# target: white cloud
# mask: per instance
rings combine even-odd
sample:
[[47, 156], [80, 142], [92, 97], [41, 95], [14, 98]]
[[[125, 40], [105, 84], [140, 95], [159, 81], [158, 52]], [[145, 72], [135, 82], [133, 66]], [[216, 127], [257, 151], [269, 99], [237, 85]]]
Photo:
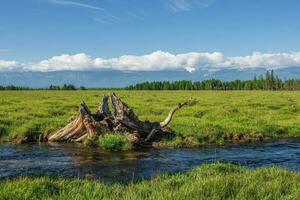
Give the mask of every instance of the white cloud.
[[219, 52], [214, 52], [210, 53], [206, 52], [202, 53], [194, 52], [179, 54], [174, 54], [162, 51], [157, 51], [152, 53], [140, 56], [136, 55], [125, 55], [118, 57], [106, 59], [101, 57], [93, 58], [85, 53], [81, 53], [73, 55], [65, 54], [49, 58], [36, 63], [19, 63], [15, 61], [8, 61], [0, 60], [0, 71], [8, 71], [12, 70], [17, 71], [40, 71], [44, 72], [49, 71], [76, 70], [101, 70], [106, 69], [128, 71], [149, 71], [172, 70], [186, 70], [192, 73], [192, 72], [203, 69], [216, 71], [223, 69], [242, 69], [255, 68], [276, 69], [290, 67], [300, 67], [300, 52], [286, 53], [263, 53], [255, 52], [251, 55], [243, 56], [227, 57]]
[[90, 9], [103, 11], [104, 9], [100, 7], [95, 6], [87, 4], [74, 1], [64, 0], [49, 0], [50, 3], [55, 4], [67, 6], [79, 7], [84, 8]]
[[168, 0], [168, 4], [167, 4], [170, 9], [175, 12], [188, 11], [194, 8], [195, 7], [200, 7], [204, 8], [208, 7], [214, 3], [216, 1], [214, 0]]
[[191, 9], [191, 5], [188, 0], [170, 0], [169, 6], [172, 10], [176, 12], [183, 11], [187, 11]]
[[273, 69], [284, 68], [294, 66], [300, 66], [300, 52], [288, 53], [275, 53], [263, 54], [259, 52], [254, 52], [253, 54], [249, 56], [239, 57], [230, 57], [228, 58], [226, 63], [223, 64], [224, 67], [236, 66], [234, 67], [238, 68], [252, 68], [263, 67], [269, 69]]
[[109, 14], [103, 14], [100, 16], [95, 17], [92, 19], [96, 22], [98, 22], [104, 24], [113, 24], [118, 23], [121, 19], [119, 17]]
[[16, 61], [10, 61], [0, 60], [0, 72], [3, 71], [8, 71], [13, 70], [19, 68], [18, 64], [19, 65]]
[[35, 63], [23, 64], [23, 69], [26, 71], [42, 71], [42, 72], [47, 71], [51, 71], [72, 70], [85, 70], [92, 69], [94, 65], [93, 63], [94, 63], [93, 59], [89, 56], [83, 53], [72, 55], [64, 54], [60, 56], [55, 56], [46, 60], [43, 60], [38, 63]]

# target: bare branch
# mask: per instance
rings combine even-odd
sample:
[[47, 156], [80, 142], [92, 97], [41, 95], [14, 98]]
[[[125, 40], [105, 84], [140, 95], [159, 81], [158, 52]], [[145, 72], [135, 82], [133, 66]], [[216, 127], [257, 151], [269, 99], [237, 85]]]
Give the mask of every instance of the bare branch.
[[160, 127], [162, 128], [165, 127], [171, 122], [172, 118], [176, 111], [183, 107], [183, 106], [190, 105], [196, 102], [195, 101], [195, 100], [191, 98], [190, 99], [182, 103], [180, 103], [176, 106], [171, 109], [168, 115], [164, 121], [160, 123]]

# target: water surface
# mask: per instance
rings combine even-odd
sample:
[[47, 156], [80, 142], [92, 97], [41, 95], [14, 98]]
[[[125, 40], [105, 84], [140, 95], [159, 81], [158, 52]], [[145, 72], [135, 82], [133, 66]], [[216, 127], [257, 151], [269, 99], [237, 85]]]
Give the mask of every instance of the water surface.
[[16, 145], [4, 144], [0, 145], [0, 180], [7, 177], [24, 176], [38, 176], [42, 175], [57, 176], [61, 176], [67, 178], [93, 178], [102, 180], [108, 182], [120, 182], [124, 183], [144, 179], [150, 178], [160, 173], [166, 173], [185, 172], [204, 163], [219, 162], [228, 162], [246, 166], [251, 168], [265, 166], [279, 166], [298, 171], [300, 171], [300, 140], [276, 140], [263, 143], [237, 145], [227, 145], [220, 147], [210, 147], [190, 149], [147, 149], [138, 151], [122, 152], [109, 152], [103, 151], [97, 148], [88, 148], [72, 144], [36, 144]]

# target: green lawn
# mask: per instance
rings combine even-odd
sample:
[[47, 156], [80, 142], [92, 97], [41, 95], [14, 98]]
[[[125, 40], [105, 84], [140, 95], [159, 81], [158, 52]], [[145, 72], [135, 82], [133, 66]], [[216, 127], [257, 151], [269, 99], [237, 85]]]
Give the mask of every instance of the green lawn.
[[203, 165], [186, 174], [162, 175], [154, 179], [133, 184], [123, 185], [118, 184], [108, 185], [99, 181], [83, 180], [69, 180], [57, 178], [49, 178], [45, 177], [35, 178], [19, 178], [11, 180], [0, 181], [0, 200], [9, 200], [28, 199], [32, 200], [39, 199], [61, 199], [65, 200], [70, 199], [74, 200], [85, 199], [96, 199], [119, 200], [126, 199], [130, 200], [139, 199], [166, 200], [181, 199], [185, 200], [200, 199], [206, 200], [207, 199], [222, 200], [227, 199], [256, 200], [267, 199], [271, 200], [282, 199], [299, 199], [300, 195], [300, 174], [288, 171], [278, 168], [262, 168], [254, 170], [248, 170], [242, 167], [228, 164], [215, 164]]
[[[117, 91], [117, 95], [123, 100], [131, 106], [139, 117], [144, 120], [159, 121], [163, 120], [172, 106], [191, 97], [197, 98], [196, 104], [178, 111], [175, 116], [170, 126], [175, 132], [177, 137], [170, 141], [164, 141], [155, 145], [186, 146], [197, 146], [205, 144], [222, 144], [228, 140], [243, 141], [259, 140], [262, 136], [274, 138], [279, 137], [300, 137], [300, 92], [296, 91]], [[0, 91], [0, 141], [17, 141], [36, 140], [39, 134], [46, 132], [53, 131], [65, 125], [71, 116], [76, 116], [79, 103], [84, 100], [92, 111], [96, 111], [99, 103], [103, 94], [109, 93], [111, 91]]]

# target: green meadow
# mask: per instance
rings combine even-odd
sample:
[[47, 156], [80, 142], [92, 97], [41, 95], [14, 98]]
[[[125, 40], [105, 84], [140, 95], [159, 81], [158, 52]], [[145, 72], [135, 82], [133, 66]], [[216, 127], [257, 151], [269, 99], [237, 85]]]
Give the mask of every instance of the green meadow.
[[[197, 146], [211, 144], [223, 144], [227, 142], [246, 142], [273, 138], [296, 137], [300, 137], [300, 93], [296, 91], [131, 91], [121, 90], [116, 92], [120, 98], [128, 104], [142, 120], [161, 121], [166, 117], [170, 109], [176, 104], [192, 97], [196, 99], [196, 103], [190, 106], [183, 108], [176, 113], [170, 126], [175, 131], [176, 137], [153, 144], [159, 146], [172, 146], [176, 147], [189, 146]], [[78, 115], [78, 104], [84, 100], [91, 110], [95, 113], [103, 95], [112, 92], [103, 90], [69, 91], [56, 91], [42, 90], [40, 91], [0, 91], [0, 141], [5, 142], [9, 141], [19, 143], [37, 140], [40, 134], [53, 131], [65, 125], [70, 117]]]
[[16, 179], [0, 181], [0, 199], [7, 200], [19, 200], [52, 199], [59, 199], [64, 200], [71, 199], [75, 200], [84, 199], [96, 199], [119, 200], [126, 199], [130, 200], [139, 199], [164, 200], [182, 199], [187, 200], [198, 199], [215, 199], [227, 199], [254, 200], [267, 199], [271, 200], [282, 199], [299, 199], [300, 193], [300, 174], [279, 168], [261, 168], [253, 170], [249, 170], [235, 165], [215, 163], [204, 165], [184, 174], [166, 175], [161, 175], [151, 180], [146, 180], [141, 182], [124, 185], [118, 184], [109, 185], [100, 181], [92, 180], [65, 179], [45, 177], [33, 178], [20, 177]]
[[[192, 97], [196, 99], [196, 103], [180, 110], [176, 113], [170, 127], [175, 131], [175, 137], [163, 140], [153, 145], [160, 147], [193, 147], [212, 144], [219, 145], [229, 142], [248, 142], [276, 138], [300, 137], [300, 93], [295, 91], [139, 91], [131, 91], [121, 90], [116, 93], [121, 99], [133, 108], [135, 112], [142, 120], [161, 121], [166, 117], [170, 109], [176, 104]], [[230, 164], [215, 163], [213, 164], [205, 164], [187, 173], [179, 173], [172, 175], [160, 175], [150, 180], [127, 184], [109, 184], [96, 180], [67, 179], [55, 177], [22, 177], [0, 180], [0, 199], [89, 199], [252, 199], [299, 199], [300, 174], [277, 167], [250, 169]], [[78, 104], [84, 100], [91, 110], [95, 112], [103, 95], [112, 91], [50, 91], [44, 90], [42, 91], [0, 91], [0, 142], [24, 142], [37, 141], [40, 134], [53, 131], [65, 125], [71, 117], [78, 115]], [[127, 142], [115, 135], [108, 135], [99, 145], [114, 150]]]

